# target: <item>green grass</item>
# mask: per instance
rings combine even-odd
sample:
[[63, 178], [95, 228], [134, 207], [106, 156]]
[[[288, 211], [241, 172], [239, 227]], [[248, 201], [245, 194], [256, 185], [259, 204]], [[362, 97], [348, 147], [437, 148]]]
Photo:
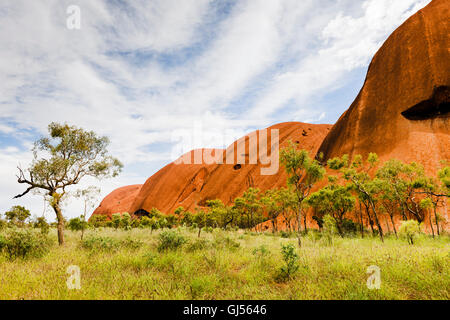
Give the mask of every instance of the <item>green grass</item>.
[[[303, 237], [303, 247], [296, 249], [300, 268], [292, 280], [284, 282], [276, 282], [276, 275], [284, 263], [281, 254], [281, 244], [297, 243], [296, 238], [288, 239], [268, 234], [254, 235], [241, 232], [224, 232], [216, 230], [212, 233], [203, 232], [201, 244], [197, 239], [197, 232], [182, 228], [178, 231], [189, 240], [180, 250], [158, 251], [158, 239], [160, 232], [155, 232], [151, 235], [149, 230], [116, 231], [107, 229], [99, 231], [88, 231], [85, 236], [108, 237], [118, 247], [113, 250], [81, 246], [78, 233], [66, 231], [66, 244], [61, 248], [55, 244], [47, 255], [41, 258], [9, 261], [5, 255], [0, 255], [0, 299], [233, 299], [439, 299], [448, 300], [450, 284], [450, 237], [444, 236], [436, 240], [422, 234], [414, 246], [408, 245], [406, 241], [388, 237], [383, 245], [378, 238], [335, 239], [331, 246], [311, 236]], [[366, 285], [367, 277], [366, 270], [371, 264], [381, 268], [381, 290], [369, 290]], [[81, 271], [81, 290], [68, 290], [66, 282], [69, 276], [66, 272], [69, 265], [78, 265]], [[128, 239], [139, 240], [136, 245], [130, 244]], [[52, 237], [56, 240], [56, 231], [52, 230]]]

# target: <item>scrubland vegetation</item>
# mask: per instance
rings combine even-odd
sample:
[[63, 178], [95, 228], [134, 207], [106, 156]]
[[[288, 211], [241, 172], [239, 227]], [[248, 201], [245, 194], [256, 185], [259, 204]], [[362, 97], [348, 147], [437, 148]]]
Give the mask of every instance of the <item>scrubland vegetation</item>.
[[[165, 229], [152, 232], [148, 229], [116, 230], [112, 228], [88, 229], [82, 241], [79, 232], [67, 232], [65, 246], [57, 246], [56, 229], [51, 229], [48, 237], [52, 242], [45, 244], [44, 255], [41, 248], [31, 248], [30, 254], [24, 258], [20, 255], [10, 256], [7, 250], [0, 255], [0, 299], [7, 299], [439, 299], [448, 300], [450, 284], [450, 239], [446, 234], [437, 239], [423, 233], [416, 235], [414, 247], [405, 240], [397, 240], [394, 235], [386, 235], [384, 244], [374, 237], [361, 238], [356, 236], [343, 238], [331, 232], [327, 237], [312, 230], [302, 240], [302, 247], [298, 249], [296, 236], [287, 233], [279, 234], [238, 231], [209, 230], [198, 237], [198, 231], [193, 228], [180, 227], [172, 230]], [[381, 289], [369, 290], [366, 284], [368, 278], [367, 267], [377, 265], [381, 271]], [[69, 290], [66, 283], [69, 276], [66, 269], [72, 265], [80, 266], [81, 288], [77, 290]], [[40, 232], [28, 230], [38, 241], [41, 237]], [[0, 243], [4, 244], [7, 231], [3, 231]]]
[[[447, 204], [450, 193], [450, 168], [445, 160], [434, 176], [428, 175], [420, 164], [402, 162], [394, 159], [380, 164], [377, 155], [334, 158], [325, 162], [319, 154], [316, 160], [292, 143], [280, 153], [281, 164], [288, 176], [285, 188], [262, 191], [252, 186], [227, 206], [219, 199], [207, 199], [192, 212], [180, 206], [173, 212], [162, 213], [156, 208], [131, 213], [119, 212], [110, 217], [95, 215], [86, 221], [86, 215], [95, 205], [99, 190], [94, 187], [72, 193], [65, 189], [77, 184], [85, 176], [105, 178], [119, 174], [122, 164], [107, 154], [108, 139], [67, 125], [50, 124], [50, 138], [43, 138], [36, 143], [35, 151], [45, 151], [51, 155], [50, 159], [36, 157], [28, 170], [19, 169], [18, 182], [28, 187], [17, 199], [32, 191], [41, 193], [55, 213], [57, 222], [49, 224], [44, 217], [31, 217], [30, 211], [20, 206], [13, 207], [0, 218], [0, 299], [441, 299], [448, 300], [450, 284], [450, 238], [447, 232]], [[62, 205], [72, 195], [84, 201], [84, 214], [68, 221], [64, 218]], [[69, 266], [79, 266], [81, 281], [80, 289], [70, 289], [67, 284]], [[380, 270], [381, 284], [379, 289], [369, 288], [367, 282], [374, 267]], [[316, 224], [312, 230], [310, 221]]]

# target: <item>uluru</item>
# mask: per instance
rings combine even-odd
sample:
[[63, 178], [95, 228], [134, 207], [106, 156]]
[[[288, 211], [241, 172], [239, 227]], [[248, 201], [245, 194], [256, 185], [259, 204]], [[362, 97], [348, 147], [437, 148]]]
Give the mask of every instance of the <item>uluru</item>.
[[[412, 16], [391, 35], [375, 55], [370, 63], [364, 85], [353, 103], [334, 125], [320, 125], [292, 122], [278, 124], [268, 129], [280, 129], [280, 148], [286, 146], [289, 140], [295, 142], [299, 147], [307, 150], [313, 155], [322, 155], [324, 160], [347, 154], [351, 156], [359, 154], [365, 156], [374, 151], [383, 160], [395, 158], [407, 162], [417, 161], [423, 164], [427, 171], [436, 172], [440, 165], [440, 161], [450, 159], [450, 77], [449, 0], [435, 0]], [[114, 211], [135, 213], [141, 210], [148, 211], [154, 208], [166, 213], [172, 213], [179, 205], [189, 210], [199, 206], [204, 206], [207, 200], [219, 199], [228, 204], [250, 187], [256, 187], [263, 191], [285, 185], [287, 177], [282, 169], [275, 175], [263, 177], [260, 173], [261, 164], [179, 164], [171, 163], [149, 178], [140, 189], [133, 187], [116, 190], [104, 200], [94, 214], [111, 215]], [[212, 154], [221, 157], [240, 142], [235, 142], [226, 150], [213, 150]], [[193, 157], [194, 151], [184, 157]], [[248, 150], [248, 137], [245, 144]]]
[[374, 57], [370, 64], [364, 85], [356, 99], [347, 111], [343, 114], [322, 143], [320, 150], [327, 159], [345, 154], [366, 156], [371, 152], [375, 152], [384, 160], [394, 158], [408, 162], [415, 161], [422, 163], [427, 169], [432, 171], [439, 167], [439, 160], [450, 160], [450, 21], [449, 16], [450, 2], [446, 0], [436, 0], [410, 18], [390, 36]]
[[[261, 169], [269, 166], [261, 163], [251, 164], [249, 157], [249, 134], [231, 144], [226, 150], [193, 150], [179, 159], [187, 158], [191, 160], [189, 164], [182, 163], [178, 160], [168, 165], [149, 178], [137, 193], [138, 187], [125, 187], [115, 191], [104, 199], [101, 205], [94, 213], [110, 216], [114, 213], [123, 212], [135, 213], [141, 210], [148, 212], [154, 208], [166, 213], [172, 213], [177, 207], [181, 206], [188, 210], [193, 209], [197, 206], [204, 206], [207, 200], [220, 199], [226, 204], [230, 204], [237, 197], [250, 187], [258, 188], [263, 191], [276, 187], [284, 186], [286, 182], [286, 174], [280, 167], [274, 175], [261, 175]], [[307, 150], [314, 156], [324, 138], [331, 129], [331, 125], [320, 125], [295, 122], [289, 122], [267, 127], [268, 137], [268, 146], [270, 146], [271, 130], [278, 130], [280, 147], [286, 147], [291, 140], [300, 147]], [[208, 152], [221, 158], [227, 155], [233, 154], [234, 159], [230, 165], [225, 160], [223, 164], [206, 164], [202, 159], [201, 164], [194, 164], [194, 155], [195, 151]], [[238, 153], [241, 148], [237, 146], [245, 147], [245, 152]], [[115, 207], [120, 199], [122, 204], [120, 207]]]

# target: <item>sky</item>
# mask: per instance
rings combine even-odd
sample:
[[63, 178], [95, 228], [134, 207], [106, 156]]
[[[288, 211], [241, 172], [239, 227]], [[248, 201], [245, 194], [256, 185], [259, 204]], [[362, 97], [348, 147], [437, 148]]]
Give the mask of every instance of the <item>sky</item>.
[[[25, 167], [31, 163], [33, 142], [46, 134], [48, 124], [54, 121], [78, 126], [111, 138], [110, 153], [124, 162], [124, 169], [119, 177], [103, 181], [88, 179], [72, 190], [97, 184], [102, 190], [99, 200], [117, 187], [142, 183], [161, 168], [189, 150], [202, 147], [223, 148], [247, 133], [281, 122], [292, 121], [333, 124], [350, 105], [362, 87], [370, 60], [390, 34], [414, 13], [428, 4], [430, 0], [270, 0], [78, 0], [1, 0], [0, 5], [0, 214], [14, 205], [27, 206], [35, 217], [45, 215], [48, 220], [54, 221], [54, 213], [46, 207], [41, 196], [30, 194], [23, 198], [12, 200], [14, 196], [24, 191], [25, 187], [16, 182], [17, 166]], [[73, 199], [65, 204], [64, 213], [68, 219], [83, 214], [83, 204]], [[188, 139], [199, 127], [202, 133], [199, 139]]]

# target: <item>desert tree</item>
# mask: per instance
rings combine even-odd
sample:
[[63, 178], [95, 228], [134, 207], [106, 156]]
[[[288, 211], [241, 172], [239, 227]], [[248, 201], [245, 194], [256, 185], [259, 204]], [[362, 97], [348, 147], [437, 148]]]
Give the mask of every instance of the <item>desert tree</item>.
[[280, 160], [285, 169], [288, 176], [288, 185], [293, 187], [297, 200], [297, 213], [298, 219], [297, 223], [298, 243], [301, 247], [301, 233], [300, 229], [302, 215], [303, 216], [305, 233], [307, 233], [307, 220], [306, 211], [303, 212], [303, 202], [309, 195], [314, 185], [323, 178], [325, 174], [325, 170], [317, 160], [313, 160], [309, 155], [308, 151], [304, 150], [298, 150], [295, 144], [290, 140], [289, 146], [281, 151]]
[[210, 209], [210, 213], [218, 226], [223, 229], [226, 230], [228, 226], [232, 225], [237, 219], [239, 214], [238, 210], [233, 206], [225, 206], [219, 198], [215, 200], [208, 200], [206, 204]]
[[200, 237], [201, 233], [202, 228], [210, 227], [214, 225], [214, 220], [212, 216], [206, 211], [202, 209], [198, 208], [193, 218], [193, 223], [197, 226], [198, 230], [198, 237]]
[[80, 217], [81, 223], [80, 222], [81, 227], [80, 232], [81, 230], [81, 240], [83, 240], [84, 232], [88, 225], [86, 221], [86, 217], [88, 213], [88, 211], [94, 208], [96, 204], [101, 193], [100, 188], [94, 186], [90, 186], [84, 189], [80, 189], [75, 192], [75, 197], [79, 199], [83, 202], [83, 213]]
[[272, 233], [278, 232], [278, 226], [277, 221], [282, 211], [282, 208], [280, 204], [279, 190], [273, 189], [268, 189], [264, 194], [261, 200], [264, 210], [272, 224]]
[[[438, 236], [440, 235], [440, 226], [439, 224], [440, 216], [437, 211], [438, 207], [446, 201], [450, 196], [450, 167], [445, 167], [438, 171], [438, 181], [432, 177], [427, 177], [425, 176], [420, 179], [416, 181], [416, 187], [421, 188], [420, 194], [423, 194], [427, 197], [421, 201], [421, 206], [423, 209], [432, 211], [434, 215], [434, 223], [435, 223]], [[430, 212], [429, 217], [429, 221], [434, 237], [434, 232]]]
[[242, 197], [235, 198], [234, 205], [235, 210], [240, 213], [241, 217], [241, 221], [246, 227], [248, 229], [254, 228], [257, 224], [257, 223], [262, 222], [262, 206], [259, 197], [260, 190], [256, 188], [251, 187], [243, 193]]
[[383, 195], [384, 195], [383, 200], [384, 204], [391, 203], [391, 204], [385, 206], [389, 213], [393, 214], [392, 209], [396, 207], [400, 210], [403, 220], [407, 220], [406, 212], [407, 190], [408, 189], [407, 182], [403, 176], [408, 169], [404, 163], [396, 159], [392, 159], [387, 161], [378, 169], [376, 174], [377, 178], [381, 180]]
[[17, 205], [15, 206], [14, 206], [4, 214], [6, 218], [7, 221], [11, 224], [19, 227], [23, 227], [25, 224], [26, 220], [30, 218], [31, 214], [29, 210], [22, 206], [18, 205]]
[[109, 139], [105, 137], [100, 137], [92, 131], [86, 131], [81, 128], [52, 122], [48, 127], [49, 136], [42, 138], [35, 142], [33, 150], [34, 159], [27, 169], [18, 168], [19, 172], [17, 176], [18, 183], [28, 185], [27, 189], [23, 193], [16, 196], [15, 198], [23, 197], [31, 191], [36, 189], [43, 190], [50, 198], [50, 204], [54, 211], [57, 219], [58, 239], [60, 245], [64, 244], [64, 220], [61, 208], [61, 200], [68, 193], [68, 188], [78, 184], [86, 177], [93, 177], [99, 179], [118, 176], [122, 168], [121, 162], [108, 154]]
[[379, 198], [380, 204], [380, 210], [384, 211], [388, 215], [392, 225], [395, 236], [398, 238], [397, 230], [395, 223], [395, 217], [396, 213], [400, 211], [401, 205], [401, 199], [397, 195], [395, 188], [388, 180], [380, 179], [379, 184], [381, 191]]
[[350, 182], [353, 189], [358, 195], [359, 200], [368, 204], [367, 212], [370, 220], [369, 206], [374, 215], [374, 219], [377, 226], [379, 235], [382, 242], [384, 242], [383, 231], [378, 215], [378, 210], [377, 206], [378, 196], [380, 192], [380, 182], [370, 174], [376, 167], [379, 161], [378, 156], [374, 153], [370, 153], [366, 161], [363, 161], [363, 157], [359, 155], [355, 156], [351, 162], [347, 154], [340, 158], [336, 158], [328, 160], [328, 165], [331, 169], [340, 171], [345, 179]]
[[276, 194], [277, 201], [280, 208], [280, 213], [289, 231], [293, 230], [292, 229], [292, 220], [297, 217], [296, 221], [299, 222], [298, 215], [299, 210], [298, 209], [298, 204], [295, 192], [294, 192], [292, 187], [288, 187], [284, 188], [280, 188]]
[[88, 224], [83, 215], [79, 216], [81, 217], [77, 217], [69, 220], [69, 222], [67, 226], [70, 230], [75, 231], [81, 231], [81, 241], [83, 238], [85, 229], [88, 227]]
[[344, 234], [344, 220], [345, 214], [353, 210], [354, 209], [356, 200], [352, 195], [350, 186], [343, 186], [333, 183], [312, 194], [306, 199], [305, 203], [314, 208], [322, 215], [330, 215], [335, 219], [338, 232], [343, 238]]

